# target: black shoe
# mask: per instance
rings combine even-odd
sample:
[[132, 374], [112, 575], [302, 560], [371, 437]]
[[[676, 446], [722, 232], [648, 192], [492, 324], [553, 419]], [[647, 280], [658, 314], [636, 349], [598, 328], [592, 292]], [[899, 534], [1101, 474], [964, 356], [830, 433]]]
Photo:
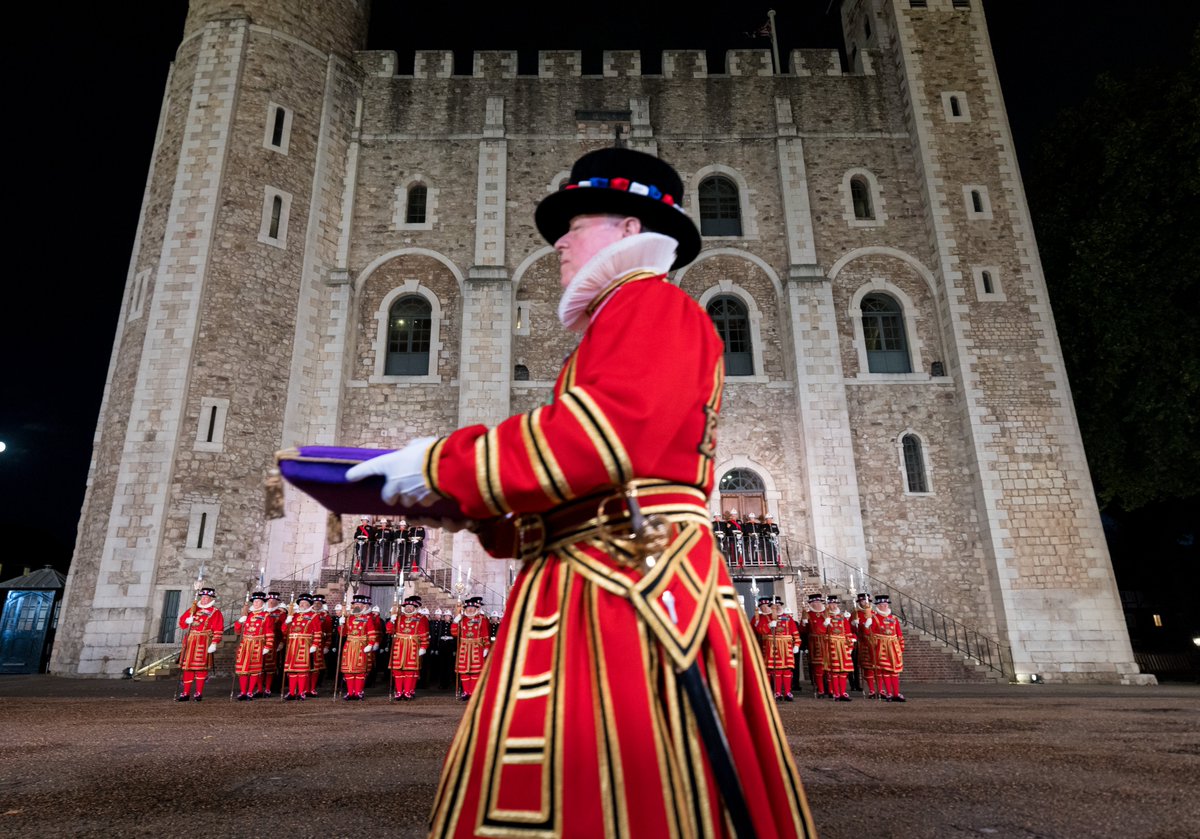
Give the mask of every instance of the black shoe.
[[283, 696], [284, 701], [295, 701], [298, 697], [292, 693], [288, 693]]
[[906, 702], [905, 697], [901, 694], [898, 693], [890, 699], [894, 702], [902, 702], [900, 703]]
[[821, 692], [817, 691], [813, 695], [815, 699], [820, 699], [824, 698], [825, 694]]
[[202, 700], [202, 695], [196, 693], [193, 697], [192, 701], [197, 702], [201, 702]]
[[246, 701], [251, 698], [245, 693], [237, 694], [236, 701], [241, 702]]
[[176, 702], [185, 702], [189, 701], [189, 694], [183, 693], [176, 696], [175, 699]]
[[843, 695], [836, 697], [836, 701], [843, 702], [850, 702], [853, 700], [847, 695], [843, 694]]
[[358, 698], [354, 695], [348, 693], [343, 696], [343, 701], [354, 701]]
[[789, 702], [793, 702], [794, 700], [794, 695], [791, 693], [789, 693], [784, 696], [785, 701]]
[[471, 695], [469, 694], [464, 694], [460, 697], [460, 701], [466, 702], [469, 701]]

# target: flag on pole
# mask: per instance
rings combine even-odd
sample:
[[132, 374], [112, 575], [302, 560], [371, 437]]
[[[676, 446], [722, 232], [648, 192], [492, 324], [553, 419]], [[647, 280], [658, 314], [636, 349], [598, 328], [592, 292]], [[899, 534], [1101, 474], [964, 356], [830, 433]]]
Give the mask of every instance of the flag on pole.
[[772, 33], [770, 20], [755, 30], [742, 33], [748, 38], [770, 38]]

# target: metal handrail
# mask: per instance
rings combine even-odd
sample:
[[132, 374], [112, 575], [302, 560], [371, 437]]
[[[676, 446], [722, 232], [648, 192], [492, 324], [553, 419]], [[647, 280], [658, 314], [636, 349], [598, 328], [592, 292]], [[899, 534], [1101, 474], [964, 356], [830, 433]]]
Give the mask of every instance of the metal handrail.
[[857, 591], [869, 589], [875, 594], [887, 594], [891, 600], [893, 611], [903, 623], [933, 637], [981, 665], [1010, 679], [1016, 677], [1011, 647], [962, 623], [915, 597], [839, 558], [805, 543], [787, 539], [789, 554], [811, 557], [810, 569], [819, 575], [825, 588], [840, 588], [852, 598]]

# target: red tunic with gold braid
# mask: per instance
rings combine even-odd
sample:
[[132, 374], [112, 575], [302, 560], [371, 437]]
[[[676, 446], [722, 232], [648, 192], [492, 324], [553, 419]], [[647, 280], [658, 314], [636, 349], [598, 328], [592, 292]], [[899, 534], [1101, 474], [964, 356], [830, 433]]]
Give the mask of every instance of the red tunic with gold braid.
[[858, 665], [863, 670], [873, 670], [875, 666], [873, 654], [873, 646], [870, 640], [871, 627], [873, 626], [876, 616], [873, 609], [869, 606], [867, 608], [855, 607], [851, 621], [857, 640]]
[[[182, 670], [208, 671], [210, 667], [210, 659], [209, 646], [214, 643], [219, 644], [224, 630], [224, 616], [215, 605], [204, 607], [196, 605], [180, 616], [179, 627], [188, 631], [184, 637], [180, 660], [180, 666]], [[189, 618], [193, 619], [188, 623]]]
[[761, 624], [760, 634], [765, 664], [768, 671], [793, 671], [794, 665], [793, 648], [800, 644], [800, 627], [790, 615], [781, 615], [777, 618], [770, 618]]
[[420, 672], [420, 650], [428, 650], [430, 642], [430, 629], [428, 620], [425, 616], [415, 613], [410, 615], [400, 614], [386, 624], [386, 632], [393, 637], [389, 662], [390, 670], [397, 671]]
[[856, 641], [849, 619], [842, 614], [830, 618], [830, 622], [825, 628], [824, 655], [824, 665], [827, 673], [837, 674], [848, 673], [853, 670], [852, 652]]
[[365, 675], [371, 668], [373, 659], [366, 647], [372, 647], [379, 643], [379, 638], [375, 616], [368, 612], [347, 615], [339, 629], [339, 633], [344, 642], [340, 657], [340, 673], [348, 675]]
[[[285, 621], [284, 632], [287, 637], [287, 647], [284, 664], [285, 672], [289, 674], [307, 674], [314, 669], [314, 658], [320, 657], [320, 646], [322, 642], [323, 622], [319, 614], [311, 610], [294, 612], [291, 623]], [[314, 645], [318, 648], [315, 652], [311, 649]]]
[[871, 638], [876, 670], [886, 674], [900, 674], [903, 670], [903, 658], [905, 643], [900, 620], [895, 614], [882, 615], [877, 612], [871, 630]]
[[[432, 837], [505, 836], [640, 837], [728, 836], [727, 818], [701, 742], [674, 674], [696, 663], [714, 696], [759, 839], [813, 835], [803, 790], [767, 689], [761, 653], [714, 541], [708, 512], [723, 375], [723, 346], [707, 313], [662, 275], [635, 272], [618, 278], [591, 303], [592, 321], [558, 376], [551, 403], [497, 425], [466, 427], [432, 445], [426, 459], [426, 482], [480, 521], [490, 551], [503, 556], [512, 537], [493, 518], [510, 512], [521, 514], [518, 545], [524, 565], [512, 587], [493, 650], [447, 757], [431, 821]], [[627, 525], [625, 506], [618, 498], [606, 510], [605, 532], [595, 520], [598, 501], [636, 479], [641, 512], [666, 518], [669, 543], [649, 570], [614, 538], [612, 527]]]
[[451, 623], [451, 635], [458, 640], [455, 672], [468, 675], [475, 675], [482, 672], [486, 658], [484, 654], [491, 644], [491, 624], [481, 613], [471, 617], [464, 616], [460, 621]]
[[275, 630], [275, 622], [273, 616], [265, 609], [249, 611], [244, 620], [239, 619], [235, 626], [235, 631], [241, 635], [235, 661], [235, 673], [240, 676], [259, 675], [265, 670], [265, 650], [274, 646]]

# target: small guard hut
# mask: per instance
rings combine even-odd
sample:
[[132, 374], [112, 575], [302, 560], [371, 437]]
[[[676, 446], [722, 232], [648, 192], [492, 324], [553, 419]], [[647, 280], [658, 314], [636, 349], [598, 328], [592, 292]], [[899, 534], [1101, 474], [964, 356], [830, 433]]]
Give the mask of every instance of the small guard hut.
[[27, 674], [45, 672], [50, 658], [66, 577], [49, 566], [0, 583], [0, 596], [4, 597], [0, 621], [0, 674]]

